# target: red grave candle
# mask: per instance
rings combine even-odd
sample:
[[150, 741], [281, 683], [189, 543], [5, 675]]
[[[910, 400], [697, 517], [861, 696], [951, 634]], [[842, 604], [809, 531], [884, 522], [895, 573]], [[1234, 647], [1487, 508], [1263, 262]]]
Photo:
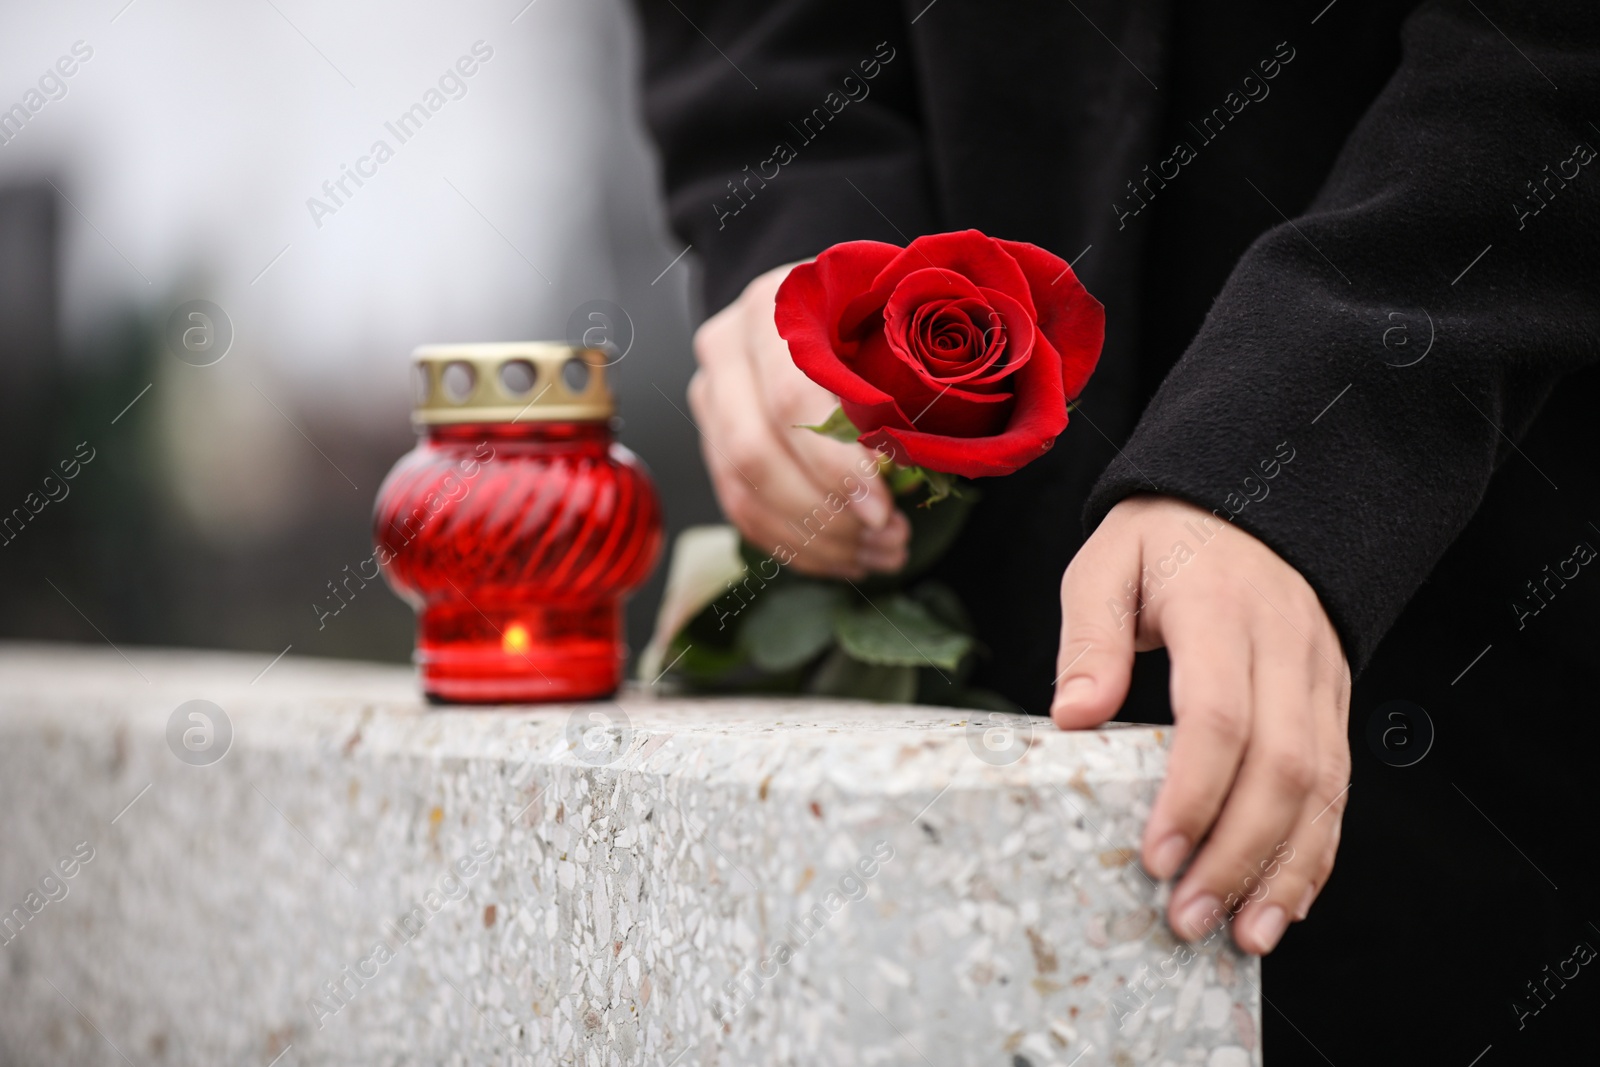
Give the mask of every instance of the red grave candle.
[[414, 416], [422, 439], [393, 469], [379, 491], [373, 519], [377, 558], [389, 585], [419, 612], [416, 655], [424, 691], [433, 700], [453, 702], [528, 702], [604, 697], [619, 688], [626, 654], [622, 630], [621, 598], [647, 578], [662, 548], [662, 517], [658, 496], [643, 462], [612, 439], [613, 400], [605, 381], [605, 355], [598, 350], [543, 343], [425, 346], [413, 353], [419, 397]]

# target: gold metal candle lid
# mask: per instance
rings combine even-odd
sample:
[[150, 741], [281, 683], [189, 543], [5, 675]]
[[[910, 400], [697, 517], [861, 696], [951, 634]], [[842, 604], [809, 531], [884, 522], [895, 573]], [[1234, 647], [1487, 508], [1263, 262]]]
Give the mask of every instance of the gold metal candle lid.
[[607, 356], [603, 351], [555, 342], [425, 345], [413, 350], [416, 396], [413, 421], [420, 425], [479, 422], [496, 423], [548, 421], [604, 421], [614, 415], [614, 400], [606, 381]]

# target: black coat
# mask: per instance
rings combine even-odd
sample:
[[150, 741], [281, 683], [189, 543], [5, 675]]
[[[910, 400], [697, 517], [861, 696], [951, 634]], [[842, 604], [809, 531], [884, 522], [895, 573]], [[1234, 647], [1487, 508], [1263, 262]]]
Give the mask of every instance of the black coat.
[[[672, 222], [704, 262], [707, 306], [720, 308], [755, 274], [849, 238], [891, 241], [966, 227], [1042, 245], [1067, 259], [1108, 311], [1101, 366], [1053, 452], [1014, 476], [985, 483], [983, 503], [943, 571], [970, 607], [992, 656], [978, 680], [1036, 712], [1048, 707], [1060, 619], [1057, 579], [1089, 528], [1122, 496], [1158, 490], [1227, 514], [1297, 568], [1319, 593], [1358, 675], [1350, 717], [1355, 766], [1340, 866], [1313, 914], [1268, 963], [1270, 1062], [1404, 1062], [1466, 1063], [1491, 1043], [1500, 1064], [1560, 1043], [1600, 999], [1600, 973], [1531, 993], [1585, 940], [1600, 949], [1594, 794], [1600, 650], [1600, 476], [1595, 445], [1600, 369], [1600, 5], [1593, 0], [1465, 0], [1419, 4], [1373, 0], [941, 0], [745, 3], [644, 0], [646, 113], [660, 147]], [[1142, 658], [1125, 718], [1166, 716], [1164, 659]], [[1437, 735], [1421, 763], [1395, 768], [1399, 739], [1426, 733], [1416, 711], [1394, 720], [1395, 699], [1422, 707]]]

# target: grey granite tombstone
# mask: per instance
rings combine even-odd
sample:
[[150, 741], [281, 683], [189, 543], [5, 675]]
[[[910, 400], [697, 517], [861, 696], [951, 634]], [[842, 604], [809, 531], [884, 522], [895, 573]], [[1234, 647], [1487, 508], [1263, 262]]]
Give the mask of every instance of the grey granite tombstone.
[[778, 1064], [1095, 1065], [1260, 1065], [1259, 966], [1218, 936], [1193, 950], [1173, 940], [1161, 916], [1166, 888], [1149, 882], [1135, 858], [1139, 832], [1165, 766], [1165, 731], [1141, 726], [1062, 734], [1044, 721], [915, 707], [766, 699], [682, 700], [628, 692], [617, 703], [464, 711], [422, 705], [407, 670], [323, 661], [165, 651], [0, 645], [0, 952], [0, 1062], [24, 1064], [575, 1064], [591, 1067]]

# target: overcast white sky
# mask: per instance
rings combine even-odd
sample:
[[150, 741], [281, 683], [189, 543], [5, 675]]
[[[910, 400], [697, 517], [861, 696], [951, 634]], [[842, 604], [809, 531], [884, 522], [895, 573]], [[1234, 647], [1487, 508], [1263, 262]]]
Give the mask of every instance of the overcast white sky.
[[[137, 301], [158, 311], [191, 297], [209, 298], [228, 310], [239, 338], [229, 360], [249, 360], [304, 397], [332, 389], [347, 396], [377, 371], [387, 390], [400, 388], [404, 360], [417, 342], [563, 336], [569, 311], [587, 299], [615, 297], [634, 273], [648, 280], [680, 251], [665, 234], [631, 98], [635, 43], [618, 0], [467, 0], [459, 3], [285, 0], [116, 0], [26, 4], [11, 0], [0, 18], [0, 109], [18, 102], [79, 40], [94, 52], [0, 152], [0, 183], [28, 174], [53, 178], [65, 196], [65, 330], [80, 342], [114, 309]], [[386, 128], [480, 40], [494, 54], [403, 146]], [[381, 138], [396, 151], [319, 229], [306, 203]], [[663, 284], [680, 293], [686, 280], [679, 267]]]

